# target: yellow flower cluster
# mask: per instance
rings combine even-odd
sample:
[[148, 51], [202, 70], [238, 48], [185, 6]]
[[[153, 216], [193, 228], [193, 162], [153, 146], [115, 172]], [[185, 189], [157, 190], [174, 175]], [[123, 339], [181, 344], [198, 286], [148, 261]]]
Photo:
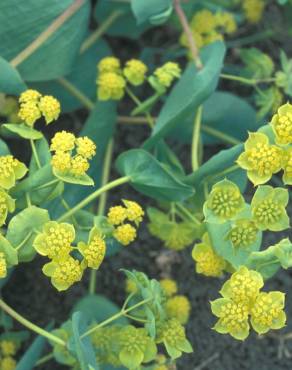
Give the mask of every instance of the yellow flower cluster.
[[201, 243], [195, 245], [192, 252], [192, 257], [196, 263], [196, 272], [203, 275], [211, 277], [218, 277], [222, 276], [223, 272], [226, 267], [226, 263], [224, 259], [218, 255], [217, 255], [212, 246], [208, 233], [204, 233]]
[[105, 256], [106, 250], [106, 244], [102, 235], [97, 228], [94, 227], [91, 231], [89, 236], [89, 240], [87, 244], [80, 242], [78, 244], [78, 249], [83, 256], [85, 260], [88, 267], [94, 269], [98, 269], [103, 261]]
[[156, 78], [159, 84], [166, 88], [170, 86], [174, 80], [174, 79], [179, 78], [181, 74], [181, 70], [179, 65], [176, 63], [172, 62], [168, 62], [158, 68], [154, 71], [154, 75]]
[[[80, 177], [86, 174], [86, 173], [89, 168], [89, 161], [96, 153], [96, 146], [92, 140], [87, 137], [76, 138], [72, 133], [64, 131], [56, 133], [51, 142], [50, 150], [56, 153], [52, 157], [51, 163], [53, 168], [58, 171], [62, 174], [67, 174], [72, 175], [76, 177]], [[72, 153], [75, 149], [76, 154]]]
[[211, 307], [213, 314], [219, 318], [213, 329], [222, 334], [228, 333], [236, 339], [243, 340], [247, 338], [250, 329], [249, 320], [253, 328], [257, 333], [262, 334], [266, 333], [271, 329], [279, 329], [285, 326], [286, 316], [283, 310], [284, 307], [285, 297], [283, 293], [276, 291], [267, 293], [259, 291], [264, 285], [262, 277], [258, 272], [252, 270], [248, 270], [245, 266], [241, 266], [223, 286], [220, 292], [223, 297], [211, 302]]
[[4, 339], [0, 341], [0, 369], [3, 370], [15, 370], [17, 364], [14, 358], [12, 358], [16, 355], [17, 349], [16, 343], [9, 339]]
[[13, 187], [18, 179], [20, 179], [25, 175], [27, 171], [27, 167], [21, 162], [19, 161], [11, 155], [3, 155], [5, 156], [0, 156], [0, 187], [4, 188], [5, 189], [9, 189]]
[[141, 85], [144, 82], [146, 74], [148, 70], [147, 66], [142, 62], [140, 60], [132, 59], [128, 61], [127, 60], [125, 67], [123, 71], [124, 75], [126, 78], [132, 85], [137, 86]]
[[135, 240], [137, 234], [135, 227], [128, 223], [123, 222], [127, 220], [133, 222], [137, 227], [143, 219], [144, 212], [140, 205], [136, 202], [127, 200], [123, 200], [124, 206], [115, 206], [110, 208], [107, 215], [108, 222], [115, 227], [113, 233], [113, 237], [123, 245], [126, 246]]
[[167, 297], [171, 297], [175, 294], [177, 293], [178, 289], [176, 282], [172, 279], [166, 278], [165, 279], [161, 279], [159, 282], [164, 292]]
[[[230, 34], [234, 33], [237, 29], [237, 25], [235, 21], [234, 16], [230, 12], [220, 11], [214, 14], [210, 10], [204, 9], [195, 13], [190, 23], [190, 25], [194, 39], [195, 39], [197, 47], [200, 48], [215, 41], [219, 41], [224, 39], [224, 34]], [[188, 40], [184, 32], [180, 38], [180, 42], [184, 47], [189, 47]]]
[[242, 8], [244, 12], [245, 17], [248, 22], [252, 24], [258, 23], [262, 18], [264, 9], [265, 8], [265, 4], [264, 0], [243, 0], [242, 3]]
[[7, 264], [6, 260], [5, 255], [3, 252], [0, 252], [0, 279], [3, 278], [5, 278], [7, 274]]
[[276, 143], [280, 145], [283, 145], [292, 144], [292, 105], [288, 103], [281, 106], [280, 106], [276, 114], [272, 117], [271, 124], [272, 127], [275, 135]]
[[58, 100], [52, 96], [48, 95], [42, 96], [37, 90], [28, 89], [20, 95], [19, 101], [20, 105], [20, 109], [18, 114], [19, 118], [25, 122], [29, 126], [33, 126], [36, 121], [43, 116], [47, 124], [51, 123], [52, 121], [57, 120], [60, 114], [61, 109], [60, 104]]
[[168, 317], [177, 319], [183, 325], [187, 323], [189, 319], [191, 307], [190, 302], [186, 296], [182, 295], [176, 295], [174, 296], [169, 298], [166, 303], [165, 306], [166, 312]]

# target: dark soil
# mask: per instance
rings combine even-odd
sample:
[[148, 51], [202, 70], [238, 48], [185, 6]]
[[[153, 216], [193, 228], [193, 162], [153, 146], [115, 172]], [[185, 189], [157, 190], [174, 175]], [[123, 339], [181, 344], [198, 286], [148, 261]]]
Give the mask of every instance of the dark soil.
[[[164, 249], [160, 241], [150, 236], [145, 223], [140, 228], [138, 241], [129, 247], [123, 249], [121, 253], [108, 259], [102, 264], [97, 277], [97, 292], [105, 295], [120, 305], [124, 299], [123, 273], [119, 272], [120, 268], [134, 269], [146, 272], [150, 277], [160, 278], [167, 273], [177, 281], [181, 293], [187, 295], [191, 301], [192, 307], [191, 317], [187, 327], [188, 336], [194, 347], [194, 354], [186, 355], [178, 362], [178, 369], [191, 370], [195, 369], [230, 370], [238, 369], [245, 370], [283, 370], [291, 367], [291, 360], [288, 351], [281, 351], [279, 336], [292, 330], [292, 312], [291, 281], [292, 271], [282, 271], [273, 279], [266, 284], [266, 288], [281, 290], [287, 293], [287, 301], [286, 310], [288, 318], [287, 327], [278, 333], [260, 338], [253, 334], [243, 343], [232, 339], [231, 337], [218, 334], [211, 329], [215, 321], [210, 311], [209, 301], [218, 297], [218, 292], [224, 280], [206, 278], [195, 273], [194, 266], [191, 256], [191, 247], [178, 254], [174, 254]], [[49, 280], [41, 273], [41, 267], [44, 263], [44, 258], [37, 257], [32, 263], [19, 265], [3, 291], [4, 300], [23, 315], [35, 323], [43, 327], [54, 319], [57, 326], [68, 319], [72, 307], [81, 297], [87, 293], [88, 285], [88, 276], [84, 277], [82, 282], [74, 286], [68, 291], [64, 293], [58, 293], [50, 284]], [[141, 128], [123, 127], [119, 129], [117, 141], [121, 144], [117, 149], [117, 153], [138, 145], [145, 135], [145, 130]], [[145, 206], [151, 202], [130, 188], [125, 186], [110, 194], [109, 205], [114, 204], [122, 198], [138, 200]], [[283, 233], [265, 235], [265, 245], [270, 245], [288, 235]], [[37, 368], [41, 370], [57, 370], [66, 368], [62, 366], [51, 362]], [[179, 152], [187, 162], [187, 148]], [[170, 261], [163, 267], [161, 263], [162, 259]], [[290, 347], [292, 352], [292, 343], [286, 343], [285, 349]]]

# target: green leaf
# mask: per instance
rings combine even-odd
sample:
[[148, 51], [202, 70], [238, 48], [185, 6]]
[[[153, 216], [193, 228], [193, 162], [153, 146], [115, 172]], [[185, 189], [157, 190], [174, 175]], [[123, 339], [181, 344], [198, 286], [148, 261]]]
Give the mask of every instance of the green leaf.
[[260, 50], [254, 47], [250, 48], [241, 48], [239, 51], [240, 58], [241, 58], [245, 65], [245, 67], [242, 71], [243, 75], [248, 78], [263, 79], [271, 77], [274, 70], [274, 65], [273, 61], [270, 56], [264, 53]]
[[94, 186], [94, 182], [92, 178], [86, 174], [77, 177], [77, 176], [72, 175], [68, 174], [64, 174], [61, 172], [55, 169], [53, 169], [53, 172], [54, 174], [58, 179], [67, 183], [79, 185], [90, 186]]
[[84, 322], [85, 322], [84, 315], [80, 312], [75, 312], [72, 316], [72, 323], [73, 337], [69, 341], [68, 347], [70, 351], [76, 354], [80, 365], [81, 370], [98, 370], [99, 368], [96, 361], [95, 354], [93, 347], [90, 340], [90, 336], [85, 337], [81, 340], [81, 335], [86, 331], [87, 327]]
[[134, 16], [132, 12], [130, 2], [123, 2], [116, 0], [109, 1], [107, 0], [98, 0], [94, 13], [95, 18], [99, 24], [103, 22], [115, 12], [117, 12], [118, 16], [109, 28], [107, 29], [106, 34], [111, 36], [126, 37], [133, 39], [139, 38], [141, 34], [149, 28], [149, 25], [144, 24], [142, 25], [138, 25]]
[[[18, 95], [24, 91], [27, 87], [25, 83], [22, 79], [17, 70], [10, 65], [8, 61], [7, 61], [1, 57], [0, 58], [0, 72], [1, 70], [0, 79], [0, 91], [7, 94]], [[1, 6], [0, 4], [0, 8], [1, 10]], [[0, 18], [1, 20], [1, 16], [0, 14]], [[2, 42], [2, 37], [1, 40]]]
[[43, 225], [50, 220], [48, 211], [44, 209], [39, 208], [32, 206], [27, 208], [20, 212], [9, 221], [6, 237], [15, 249], [19, 246], [18, 255], [19, 262], [27, 262], [31, 261], [34, 257], [36, 253], [33, 247], [33, 241], [36, 235], [36, 231], [41, 231]]
[[7, 123], [8, 124], [3, 124], [1, 127], [1, 131], [2, 129], [4, 133], [7, 131], [13, 133], [22, 138], [27, 139], [37, 140], [43, 138], [43, 134], [41, 132], [29, 127], [23, 123], [19, 124]]
[[174, 201], [181, 201], [191, 196], [194, 192], [193, 188], [186, 185], [157, 160], [149, 153], [141, 149], [133, 149], [121, 154], [116, 161], [116, 166], [120, 174], [126, 176], [130, 176], [130, 184], [138, 191], [157, 200]]
[[18, 263], [18, 256], [17, 252], [13, 247], [9, 241], [2, 235], [0, 233], [0, 251], [4, 253], [5, 254], [5, 258], [7, 262], [8, 267], [19, 264]]
[[144, 147], [148, 149], [150, 148], [162, 138], [166, 136], [174, 127], [181, 124], [181, 122], [193, 112], [208, 98], [215, 89], [217, 85], [220, 71], [221, 71], [225, 50], [224, 44], [220, 42], [215, 42], [203, 49], [201, 56], [204, 64], [204, 68], [198, 71], [192, 62], [190, 63], [177, 83], [172, 90], [158, 117], [150, 138], [144, 143]]
[[[73, 15], [66, 20], [48, 39], [18, 66], [19, 71], [24, 80], [29, 81], [47, 80], [56, 78], [69, 72], [73, 62], [80, 48], [81, 43], [87, 30], [90, 7], [90, 2], [86, 0], [76, 11]], [[48, 3], [47, 0], [27, 0], [23, 3], [16, 0], [11, 0], [8, 2], [0, 2], [0, 55], [10, 61], [26, 48], [62, 14], [74, 3], [74, 0], [53, 0]]]
[[0, 140], [0, 155], [2, 156], [10, 154], [10, 151], [6, 143], [1, 139]]
[[[100, 39], [85, 51], [79, 53], [69, 74], [65, 75], [64, 78], [83, 93], [88, 98], [94, 101], [96, 100], [96, 82], [97, 72], [96, 65], [104, 56], [110, 55], [111, 51], [106, 41]], [[61, 104], [62, 112], [69, 112], [82, 107], [82, 103], [66, 90], [58, 80], [53, 81], [49, 81], [33, 83], [31, 86], [44, 94], [52, 95], [58, 99]]]
[[147, 0], [147, 3], [143, 0], [132, 0], [131, 3], [132, 10], [137, 20], [138, 25], [142, 24], [146, 22], [149, 22], [153, 24], [161, 24], [167, 21], [172, 12], [173, 8], [171, 0]]
[[166, 141], [161, 140], [156, 146], [154, 152], [156, 159], [161, 162], [168, 168], [179, 176], [185, 176], [185, 174], [183, 166], [173, 150], [164, 142]]
[[[98, 323], [103, 321], [116, 314], [120, 311], [120, 308], [114, 303], [103, 295], [91, 294], [93, 295], [88, 295], [83, 297], [74, 305], [72, 313], [76, 312], [78, 311], [82, 313], [88, 324], [90, 324], [94, 321]], [[126, 317], [121, 316], [119, 319], [115, 320], [115, 324], [123, 325], [127, 325], [129, 323]]]

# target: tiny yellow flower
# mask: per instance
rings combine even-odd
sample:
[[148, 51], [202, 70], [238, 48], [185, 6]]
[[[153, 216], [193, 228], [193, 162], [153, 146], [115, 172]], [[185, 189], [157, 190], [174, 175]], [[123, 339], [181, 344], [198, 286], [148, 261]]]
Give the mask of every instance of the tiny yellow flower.
[[71, 168], [71, 157], [70, 153], [66, 152], [62, 152], [58, 151], [52, 156], [51, 163], [52, 167], [57, 170], [63, 173], [70, 172]]
[[68, 256], [65, 260], [57, 261], [53, 261], [48, 263], [43, 266], [43, 272], [46, 276], [51, 277], [52, 284], [58, 291], [62, 291], [66, 290], [75, 283], [81, 280], [83, 273], [83, 268], [79, 262], [70, 256]]
[[98, 269], [103, 261], [105, 256], [106, 250], [106, 244], [102, 236], [99, 231], [95, 228], [93, 228], [90, 233], [88, 244], [86, 244], [82, 242], [78, 243], [78, 248], [81, 253], [84, 257], [87, 263], [88, 267], [92, 268], [93, 269]]
[[137, 223], [135, 224], [139, 224], [142, 221], [144, 216], [144, 212], [141, 206], [137, 203], [133, 201], [125, 200], [123, 200], [123, 202], [126, 207], [126, 216], [128, 220]]
[[154, 74], [160, 84], [165, 87], [169, 87], [172, 83], [175, 78], [179, 78], [181, 74], [181, 70], [179, 65], [177, 63], [171, 62], [167, 62], [161, 67], [157, 68], [154, 72]]
[[18, 113], [19, 118], [25, 122], [28, 126], [33, 126], [36, 121], [40, 118], [41, 118], [41, 112], [36, 102], [32, 101], [28, 101], [27, 103], [22, 103], [20, 107], [20, 109]]
[[0, 226], [2, 226], [5, 222], [9, 211], [10, 212], [14, 212], [15, 208], [15, 200], [10, 197], [4, 190], [0, 189]]
[[100, 74], [102, 74], [110, 72], [116, 73], [120, 73], [121, 69], [120, 62], [118, 58], [112, 57], [105, 57], [99, 62], [98, 66], [98, 70]]
[[197, 12], [196, 13], [193, 17], [191, 21], [190, 25], [192, 29], [200, 34], [206, 34], [211, 32], [216, 28], [217, 22], [215, 15], [210, 11], [206, 9], [204, 9]]
[[132, 60], [127, 61], [126, 65], [123, 71], [125, 76], [130, 83], [136, 86], [140, 85], [144, 82], [146, 73], [147, 73], [148, 68], [147, 67], [144, 63], [139, 60], [134, 59], [130, 59]]
[[273, 174], [279, 172], [282, 166], [282, 157], [283, 153], [281, 149], [274, 145], [269, 144], [269, 139], [265, 134], [258, 132], [254, 133], [249, 133], [249, 137], [245, 143], [245, 150], [238, 158], [237, 162], [241, 168], [247, 170], [247, 175], [251, 182], [255, 185], [263, 184], [270, 180]]
[[49, 221], [44, 225], [42, 233], [38, 234], [34, 241], [33, 245], [36, 250], [40, 255], [47, 256], [51, 259], [56, 259], [58, 260], [67, 258], [72, 249], [71, 243], [75, 240], [75, 231], [73, 225], [66, 223], [59, 223], [55, 221]]
[[5, 189], [9, 189], [15, 185], [16, 181], [16, 180], [20, 179], [25, 175], [27, 171], [27, 167], [23, 163], [19, 161], [11, 155], [6, 155], [4, 156], [0, 156], [0, 186]]
[[16, 361], [11, 357], [9, 355], [8, 357], [4, 357], [1, 359], [0, 360], [1, 370], [15, 370], [17, 365]]
[[243, 0], [242, 7], [244, 11], [245, 16], [248, 22], [254, 24], [254, 23], [258, 23], [261, 19], [264, 11], [265, 4], [263, 0]]
[[109, 223], [113, 225], [119, 225], [124, 222], [127, 217], [127, 209], [121, 206], [114, 206], [109, 209], [107, 216]]
[[168, 299], [165, 306], [166, 312], [169, 318], [175, 318], [183, 325], [187, 323], [189, 319], [191, 307], [190, 303], [187, 297], [183, 295], [177, 295]]
[[241, 219], [236, 221], [229, 234], [228, 233], [228, 237], [235, 248], [245, 247], [249, 247], [251, 245], [256, 241], [258, 233], [258, 229], [253, 221], [246, 219]]
[[223, 258], [216, 254], [211, 244], [210, 239], [207, 232], [203, 236], [201, 243], [195, 245], [192, 252], [192, 257], [196, 263], [196, 272], [203, 275], [211, 277], [218, 277], [222, 276], [223, 272], [226, 267], [226, 263]]
[[228, 34], [231, 34], [235, 32], [237, 28], [237, 25], [235, 20], [233, 14], [228, 12], [223, 12], [221, 11], [215, 14], [216, 24], [216, 25], [223, 29], [222, 30], [222, 31]]
[[16, 353], [16, 346], [14, 342], [10, 340], [1, 340], [0, 342], [1, 354], [4, 356], [14, 356]]
[[288, 185], [292, 185], [292, 149], [291, 147], [289, 148], [284, 150], [283, 157], [283, 171], [284, 169], [283, 180], [284, 184]]
[[53, 151], [60, 152], [58, 151], [64, 152], [73, 150], [75, 146], [75, 139], [76, 139], [73, 133], [67, 132], [63, 130], [64, 131], [57, 132], [54, 136], [51, 141], [50, 150]]
[[271, 125], [275, 134], [276, 142], [278, 144], [283, 145], [292, 144], [292, 105], [288, 103], [284, 105], [283, 105], [278, 109], [277, 113], [273, 116], [271, 121]]
[[89, 168], [89, 164], [87, 159], [80, 155], [76, 155], [71, 161], [71, 169], [70, 171], [74, 176], [79, 177], [85, 174], [86, 174], [86, 172]]
[[37, 103], [41, 97], [41, 95], [38, 91], [31, 89], [27, 89], [27, 90], [23, 92], [20, 96], [19, 101], [19, 103], [25, 103], [32, 102]]
[[0, 252], [0, 278], [5, 278], [7, 275], [7, 264], [5, 256], [3, 252]]
[[136, 236], [137, 235], [136, 230], [132, 225], [128, 224], [125, 224], [118, 226], [115, 230], [113, 234], [114, 238], [123, 245], [126, 246], [128, 245], [135, 240]]
[[286, 315], [283, 309], [285, 305], [285, 294], [278, 291], [268, 292], [270, 293], [263, 292], [259, 294], [251, 310], [251, 323], [254, 330], [259, 334], [264, 334], [271, 329], [280, 329], [284, 327], [286, 322]]
[[159, 282], [164, 292], [167, 297], [170, 297], [177, 293], [178, 289], [176, 282], [172, 279], [168, 279], [166, 278], [159, 281]]
[[77, 138], [76, 142], [77, 148], [77, 153], [87, 159], [91, 159], [96, 153], [96, 146], [94, 142], [86, 136], [84, 137]]
[[125, 282], [125, 289], [126, 293], [131, 294], [131, 293], [135, 293], [137, 292], [137, 288], [136, 283], [132, 280], [128, 278], [127, 278]]
[[103, 101], [110, 100], [120, 100], [124, 95], [126, 84], [125, 79], [121, 76], [116, 73], [112, 72], [102, 73], [98, 78], [97, 82], [98, 88], [98, 99]]
[[[192, 30], [192, 34], [194, 39], [196, 43], [197, 48], [199, 49], [204, 45], [203, 36], [199, 33], [196, 31]], [[181, 45], [187, 47], [189, 47], [189, 41], [185, 33], [182, 33], [179, 40]], [[191, 52], [188, 53], [189, 57], [191, 57]]]
[[39, 104], [39, 108], [41, 112], [45, 119], [47, 125], [48, 124], [52, 122], [52, 121], [57, 120], [60, 114], [61, 108], [60, 103], [57, 99], [52, 96], [47, 95], [42, 97], [41, 98]]

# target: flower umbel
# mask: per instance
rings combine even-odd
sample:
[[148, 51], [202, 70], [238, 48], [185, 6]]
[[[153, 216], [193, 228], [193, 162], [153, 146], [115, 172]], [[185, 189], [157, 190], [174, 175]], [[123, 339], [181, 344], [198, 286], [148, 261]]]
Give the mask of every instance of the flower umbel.
[[11, 155], [7, 155], [3, 156], [0, 156], [0, 186], [5, 189], [9, 189], [15, 185], [16, 180], [20, 179], [25, 175], [27, 171], [27, 167], [23, 163], [19, 161]]
[[184, 325], [188, 322], [190, 313], [191, 307], [190, 303], [187, 297], [183, 295], [175, 295], [167, 300], [165, 307], [166, 308], [166, 312], [169, 318], [176, 318], [180, 323]]
[[98, 70], [100, 74], [109, 73], [107, 72], [120, 73], [121, 71], [120, 60], [114, 57], [106, 57], [102, 59], [101, 60], [98, 64]]
[[3, 252], [0, 252], [0, 277], [1, 279], [6, 277], [7, 273], [7, 264], [5, 256]]
[[75, 141], [76, 139], [74, 134], [63, 130], [64, 131], [57, 132], [54, 136], [51, 141], [50, 149], [51, 151], [60, 152], [65, 152], [73, 150], [75, 145]]
[[283, 171], [284, 169], [283, 180], [284, 184], [288, 185], [292, 185], [292, 148], [287, 148], [289, 149], [284, 150], [283, 157]]
[[179, 65], [176, 63], [172, 62], [168, 62], [163, 65], [163, 66], [158, 68], [154, 71], [154, 75], [157, 79], [160, 84], [164, 87], [168, 87], [171, 85], [175, 78], [179, 78], [181, 74], [181, 70]]
[[100, 75], [97, 80], [98, 92], [97, 90], [98, 98], [98, 99], [102, 101], [111, 100], [120, 100], [124, 95], [126, 84], [125, 79], [121, 76], [116, 73], [112, 72], [108, 72]]
[[136, 229], [131, 225], [126, 223], [126, 224], [121, 225], [116, 228], [113, 234], [114, 238], [123, 245], [126, 246], [128, 245], [135, 240], [137, 233], [136, 234]]
[[60, 114], [61, 108], [60, 104], [58, 100], [52, 96], [43, 96], [40, 100], [39, 104], [39, 108], [41, 112], [45, 119], [47, 125], [53, 121], [57, 120]]
[[258, 229], [253, 221], [246, 219], [235, 220], [235, 224], [228, 235], [228, 237], [235, 248], [245, 247], [249, 247], [251, 245], [256, 241], [258, 233]]
[[132, 59], [128, 61], [127, 62], [123, 72], [127, 80], [133, 85], [138, 86], [142, 84], [144, 82], [146, 73], [148, 69], [146, 65], [142, 62], [140, 60]]
[[87, 263], [88, 267], [95, 269], [99, 268], [105, 256], [106, 250], [106, 244], [101, 234], [98, 230], [97, 228], [93, 228], [90, 232], [88, 244], [81, 242], [78, 243], [78, 248], [80, 252], [84, 257]]
[[292, 105], [288, 103], [284, 105], [283, 105], [278, 109], [277, 114], [275, 114], [272, 118], [271, 123], [273, 130], [275, 134], [277, 144], [284, 145], [291, 144], [292, 142]]

